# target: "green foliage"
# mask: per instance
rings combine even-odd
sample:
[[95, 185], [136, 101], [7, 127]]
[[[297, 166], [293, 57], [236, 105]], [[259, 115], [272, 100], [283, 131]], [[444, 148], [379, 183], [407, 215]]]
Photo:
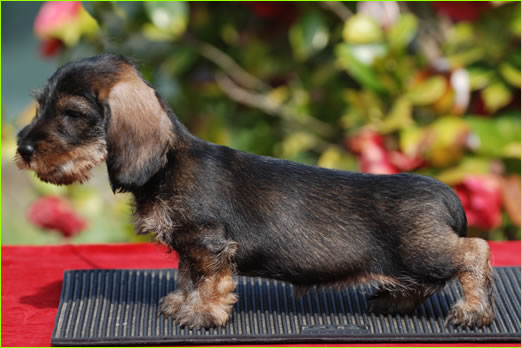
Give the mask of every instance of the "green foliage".
[[328, 43], [329, 37], [329, 32], [321, 16], [316, 12], [312, 12], [301, 17], [289, 30], [289, 40], [297, 60], [301, 61], [306, 59], [325, 48]]
[[[288, 4], [149, 2], [84, 2], [85, 9], [98, 21], [98, 34], [86, 36], [76, 45], [68, 47], [61, 55], [64, 59], [87, 53], [115, 52], [135, 57], [144, 76], [168, 101], [180, 119], [197, 135], [210, 141], [258, 154], [276, 156], [331, 168], [361, 171], [359, 154], [349, 151], [348, 143], [352, 135], [368, 129], [383, 136], [387, 153], [398, 152], [407, 156], [421, 158], [424, 164], [410, 170], [437, 177], [451, 185], [457, 185], [469, 174], [494, 174], [501, 182], [503, 177], [520, 174], [520, 167], [514, 164], [520, 157], [520, 3], [511, 3], [491, 8], [473, 21], [451, 21], [426, 4], [402, 6], [392, 23], [384, 24], [367, 13], [353, 13], [347, 20], [315, 3]], [[82, 209], [91, 205], [105, 207], [116, 203], [89, 202], [94, 196], [75, 187], [68, 192]], [[503, 225], [489, 236], [498, 239], [513, 238], [515, 228], [516, 218], [504, 214]], [[113, 219], [123, 219], [128, 212], [108, 213], [112, 209], [102, 209]], [[40, 190], [40, 184], [33, 182], [35, 189]], [[484, 236], [483, 231], [471, 232]]]

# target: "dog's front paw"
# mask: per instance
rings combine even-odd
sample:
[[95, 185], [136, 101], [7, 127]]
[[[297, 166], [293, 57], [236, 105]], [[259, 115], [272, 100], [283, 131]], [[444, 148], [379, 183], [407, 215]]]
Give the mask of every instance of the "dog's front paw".
[[446, 326], [450, 325], [464, 327], [480, 327], [491, 324], [494, 318], [494, 314], [489, 304], [487, 305], [480, 304], [476, 305], [471, 305], [470, 303], [462, 302], [458, 302], [451, 308], [445, 321]]
[[217, 327], [224, 326], [228, 319], [232, 310], [233, 305], [237, 300], [237, 295], [230, 293], [224, 296], [213, 299], [213, 301], [202, 301], [197, 292], [193, 292], [188, 296], [175, 316], [176, 322], [182, 326], [188, 326], [192, 328], [213, 327]]
[[167, 295], [160, 300], [159, 313], [167, 317], [171, 316], [175, 318], [186, 299], [186, 296], [182, 290], [177, 290], [179, 291], [172, 292]]
[[181, 326], [187, 326], [191, 328], [200, 328], [217, 327], [224, 326], [228, 318], [229, 313], [224, 311], [220, 312], [210, 309], [197, 309], [194, 311], [188, 307], [184, 307], [176, 316], [176, 322]]

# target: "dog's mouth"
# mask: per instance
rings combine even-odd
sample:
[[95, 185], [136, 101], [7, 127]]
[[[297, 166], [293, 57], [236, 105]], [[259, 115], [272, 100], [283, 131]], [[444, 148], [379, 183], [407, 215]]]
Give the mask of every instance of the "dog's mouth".
[[18, 153], [15, 160], [19, 169], [26, 170], [32, 170], [40, 180], [57, 185], [68, 185], [77, 182], [82, 183], [90, 179], [90, 169], [95, 165], [89, 166], [81, 165], [81, 169], [77, 169], [73, 170], [74, 162], [82, 163], [82, 160], [73, 161], [69, 161], [63, 164], [56, 164], [52, 166], [42, 166], [39, 160], [25, 160]]
[[19, 169], [25, 170], [26, 169], [30, 169], [30, 162], [23, 158], [19, 152], [16, 152], [15, 157], [15, 163]]
[[31, 165], [30, 169], [34, 171], [38, 178], [42, 181], [58, 185], [69, 185], [75, 183], [83, 183], [87, 181], [91, 178], [91, 169], [95, 167], [99, 162], [92, 162], [85, 158], [81, 158], [68, 161], [62, 164], [58, 164], [52, 168], [48, 167], [44, 169], [37, 165]]
[[72, 152], [61, 155], [49, 156], [49, 157], [36, 154], [32, 156], [30, 160], [26, 160], [17, 152], [15, 159], [16, 165], [23, 170], [32, 170], [40, 180], [57, 185], [67, 185], [75, 183], [83, 183], [89, 180], [91, 176], [91, 169], [106, 159], [107, 153], [104, 144], [92, 144], [92, 147], [87, 152], [85, 149]]

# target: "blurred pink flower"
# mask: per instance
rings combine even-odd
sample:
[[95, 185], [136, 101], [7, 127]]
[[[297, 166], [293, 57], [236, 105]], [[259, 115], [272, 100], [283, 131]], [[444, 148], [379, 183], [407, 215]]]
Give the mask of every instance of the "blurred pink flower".
[[83, 7], [81, 1], [66, 1], [64, 2], [47, 2], [42, 4], [34, 22], [34, 32], [43, 42], [40, 48], [41, 54], [45, 57], [49, 57], [59, 52], [62, 48], [76, 45], [83, 36], [92, 36], [98, 32], [99, 27], [95, 19], [91, 17]]
[[481, 1], [433, 1], [432, 4], [436, 11], [445, 15], [454, 20], [459, 21], [471, 21], [477, 18], [486, 10], [492, 6], [489, 2]]
[[56, 196], [45, 196], [38, 199], [31, 204], [28, 210], [27, 215], [29, 221], [41, 228], [58, 230], [64, 237], [70, 237], [82, 231], [87, 225], [85, 219], [77, 215], [68, 202], [61, 198]]
[[347, 145], [350, 150], [358, 156], [360, 170], [364, 172], [376, 174], [394, 174], [403, 171], [409, 171], [417, 168], [425, 164], [423, 157], [411, 157], [399, 151], [391, 151], [386, 148], [385, 144], [385, 140], [383, 136], [374, 131], [365, 130], [351, 137], [347, 140]]
[[389, 153], [391, 163], [398, 169], [401, 171], [410, 171], [418, 168], [425, 165], [426, 161], [422, 157], [418, 156], [414, 157], [411, 157], [399, 151], [393, 151]]
[[501, 188], [500, 182], [498, 177], [493, 175], [472, 175], [467, 177], [459, 184], [455, 188], [456, 192], [460, 199], [465, 210], [469, 226], [474, 226], [486, 229], [492, 229], [500, 226], [501, 222], [501, 207], [502, 203]]
[[382, 27], [387, 28], [391, 27], [397, 20], [400, 15], [400, 9], [397, 1], [385, 1], [387, 2], [379, 1], [358, 1], [357, 4], [357, 13], [365, 15], [371, 17], [377, 21]]
[[45, 39], [51, 37], [55, 31], [77, 18], [80, 13], [81, 7], [82, 5], [80, 1], [70, 1], [56, 2], [47, 2], [42, 5], [38, 13], [34, 23], [34, 31], [39, 37]]
[[373, 131], [362, 131], [362, 132], [348, 139], [348, 145], [351, 151], [358, 155], [359, 165], [360, 169], [364, 172], [376, 174], [392, 174], [400, 172], [391, 162], [389, 153], [384, 146], [384, 137], [381, 135]]

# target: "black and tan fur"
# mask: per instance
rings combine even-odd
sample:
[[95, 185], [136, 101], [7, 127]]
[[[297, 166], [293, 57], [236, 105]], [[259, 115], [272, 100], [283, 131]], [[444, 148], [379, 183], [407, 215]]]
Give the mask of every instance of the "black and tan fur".
[[42, 180], [60, 185], [88, 180], [90, 168], [106, 160], [112, 189], [116, 192], [130, 192], [135, 196], [137, 233], [156, 233], [157, 239], [179, 253], [181, 279], [178, 290], [162, 298], [160, 308], [163, 314], [174, 317], [179, 323], [194, 327], [220, 326], [226, 322], [237, 299], [234, 276], [240, 274], [281, 279], [304, 289], [315, 286], [346, 285], [356, 282], [378, 282], [382, 285], [370, 300], [370, 310], [382, 312], [409, 312], [455, 277], [462, 282], [465, 297], [452, 307], [446, 323], [465, 326], [488, 325], [494, 319], [488, 244], [484, 240], [466, 237], [466, 218], [460, 201], [451, 189], [435, 179], [414, 174], [374, 175], [325, 169], [272, 158], [257, 156], [206, 142], [191, 135], [152, 87], [146, 83], [129, 59], [108, 54], [67, 64], [56, 72], [37, 96], [39, 105], [37, 117], [19, 133], [17, 162], [20, 168], [34, 170]]

